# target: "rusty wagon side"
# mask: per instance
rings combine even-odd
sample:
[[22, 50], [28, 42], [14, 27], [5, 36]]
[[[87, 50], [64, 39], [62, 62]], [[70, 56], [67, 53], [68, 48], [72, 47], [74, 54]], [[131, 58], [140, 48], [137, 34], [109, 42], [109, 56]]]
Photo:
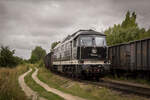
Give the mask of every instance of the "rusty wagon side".
[[148, 39], [139, 40], [123, 44], [116, 45], [108, 47], [108, 59], [111, 64], [111, 69], [114, 70], [121, 72], [124, 71], [129, 72], [133, 72], [138, 73], [142, 72], [143, 74], [148, 73], [150, 72], [150, 38], [146, 38]]

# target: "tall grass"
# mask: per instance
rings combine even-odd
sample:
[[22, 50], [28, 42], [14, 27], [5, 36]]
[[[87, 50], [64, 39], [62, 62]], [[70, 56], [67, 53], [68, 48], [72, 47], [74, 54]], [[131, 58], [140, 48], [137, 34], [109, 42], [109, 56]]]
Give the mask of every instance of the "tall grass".
[[0, 68], [0, 100], [27, 100], [27, 98], [24, 93], [21, 89], [21, 87], [19, 87], [18, 78], [18, 76], [25, 72], [26, 70], [27, 72], [27, 67], [23, 66], [24, 65], [20, 65], [14, 68]]

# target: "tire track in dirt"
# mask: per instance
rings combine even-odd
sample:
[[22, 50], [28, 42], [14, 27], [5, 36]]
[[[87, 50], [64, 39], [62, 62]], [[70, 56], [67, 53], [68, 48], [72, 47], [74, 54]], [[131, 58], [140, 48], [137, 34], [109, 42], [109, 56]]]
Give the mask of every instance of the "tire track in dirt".
[[32, 89], [28, 87], [24, 80], [24, 77], [32, 71], [31, 67], [30, 70], [29, 70], [23, 74], [19, 76], [18, 81], [20, 86], [25, 93], [28, 98], [32, 98], [32, 100], [47, 100], [41, 97], [38, 97], [38, 96], [37, 92], [33, 91]]
[[36, 83], [43, 87], [46, 91], [54, 93], [62, 97], [66, 100], [87, 100], [82, 98], [81, 98], [77, 96], [73, 96], [73, 95], [62, 92], [54, 88], [49, 87], [49, 86], [41, 81], [37, 78], [38, 70], [39, 69], [35, 68], [36, 69], [34, 73], [32, 75], [33, 80], [34, 79]]

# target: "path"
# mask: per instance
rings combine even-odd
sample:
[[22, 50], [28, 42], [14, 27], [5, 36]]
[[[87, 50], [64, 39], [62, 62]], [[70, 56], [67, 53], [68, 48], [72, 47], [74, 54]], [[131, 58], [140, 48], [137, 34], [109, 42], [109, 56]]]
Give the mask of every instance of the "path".
[[55, 93], [56, 94], [62, 97], [66, 100], [85, 100], [85, 99], [75, 96], [62, 92], [56, 89], [50, 87], [46, 84], [41, 81], [37, 78], [38, 69], [36, 68], [34, 69], [36, 69], [34, 73], [32, 75], [33, 80], [34, 79], [36, 83], [43, 87], [46, 91]]
[[24, 77], [32, 71], [31, 67], [30, 70], [19, 76], [18, 80], [19, 82], [19, 84], [22, 89], [25, 93], [27, 97], [32, 98], [32, 100], [47, 100], [41, 97], [38, 97], [38, 94], [32, 90], [32, 89], [27, 86], [24, 80]]

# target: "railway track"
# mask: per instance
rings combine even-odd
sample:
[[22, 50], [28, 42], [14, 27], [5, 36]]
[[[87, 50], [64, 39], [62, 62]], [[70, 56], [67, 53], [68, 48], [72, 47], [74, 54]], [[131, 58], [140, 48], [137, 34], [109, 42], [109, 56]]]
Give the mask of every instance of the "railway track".
[[61, 74], [53, 72], [53, 73], [62, 77], [62, 76], [70, 79], [74, 81], [76, 81], [87, 84], [95, 85], [104, 87], [109, 88], [114, 90], [119, 91], [126, 94], [134, 94], [136, 95], [145, 97], [150, 98], [150, 87], [144, 85], [131, 83], [130, 82], [126, 82], [113, 80], [102, 78], [102, 80], [101, 78], [99, 82], [93, 81], [91, 79], [91, 81], [79, 79], [75, 79], [69, 76], [65, 76], [64, 74]]
[[133, 94], [146, 97], [150, 98], [150, 87], [142, 86], [144, 85], [139, 85], [131, 83], [125, 83], [117, 81], [111, 80], [109, 80], [101, 79], [100, 82], [86, 81], [82, 81], [82, 82], [94, 85], [97, 85], [112, 89], [123, 92], [129, 94], [133, 93]]

